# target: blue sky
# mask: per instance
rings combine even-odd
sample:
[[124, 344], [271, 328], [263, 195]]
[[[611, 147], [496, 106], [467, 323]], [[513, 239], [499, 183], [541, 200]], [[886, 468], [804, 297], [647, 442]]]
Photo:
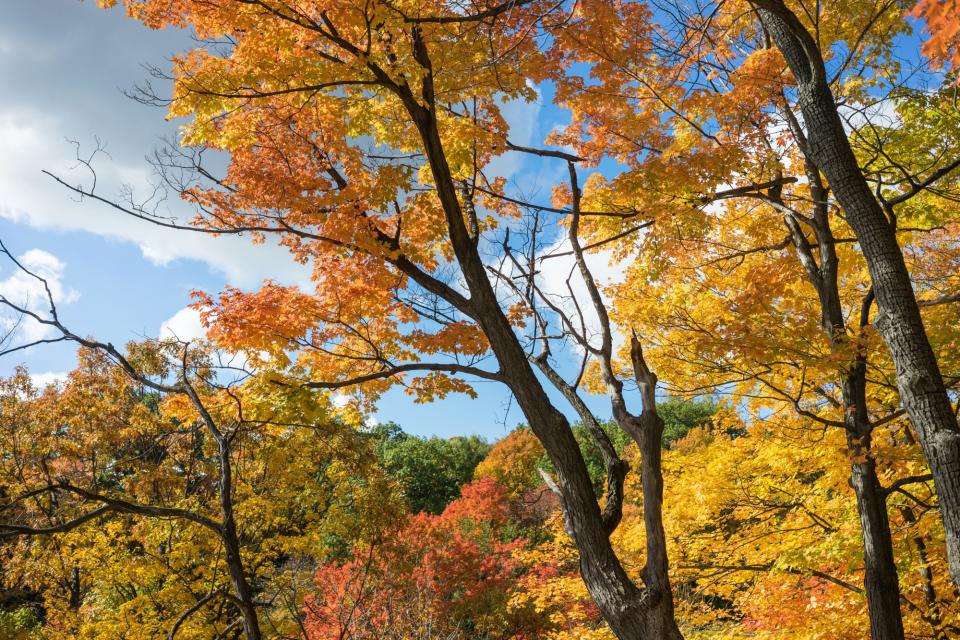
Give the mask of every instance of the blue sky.
[[[219, 291], [226, 283], [250, 289], [266, 278], [294, 284], [306, 282], [307, 273], [276, 246], [255, 247], [242, 238], [216, 238], [165, 230], [126, 217], [92, 200], [80, 202], [67, 190], [40, 172], [45, 168], [73, 183], [89, 183], [89, 175], [76, 167], [73, 139], [89, 154], [99, 138], [107, 153], [97, 160], [99, 193], [115, 197], [123, 184], [130, 184], [141, 198], [150, 192], [150, 169], [144, 157], [162, 140], [176, 134], [177, 123], [165, 121], [163, 110], [134, 102], [122, 93], [148, 78], [144, 63], [165, 68], [169, 55], [192, 46], [188, 32], [152, 31], [125, 17], [122, 10], [100, 11], [94, 3], [75, 0], [7, 0], [0, 28], [0, 79], [8, 89], [0, 106], [0, 135], [6, 149], [0, 160], [0, 237], [15, 255], [22, 256], [57, 285], [61, 317], [74, 331], [118, 343], [162, 333], [164, 327], [188, 338], [198, 331], [195, 315], [185, 310], [191, 290]], [[382, 402], [376, 418], [396, 421], [410, 432], [424, 434], [476, 433], [495, 440], [523, 420], [501, 385], [477, 382], [478, 400], [457, 397], [427, 405], [416, 405], [399, 390], [390, 393]], [[0, 359], [0, 375], [7, 375], [18, 363], [26, 363], [40, 381], [50, 380], [73, 367], [75, 349], [68, 345], [41, 346]], [[505, 107], [514, 142], [536, 145], [564, 116], [550, 105], [514, 103]], [[530, 190], [549, 191], [551, 177], [538, 174], [543, 168], [526, 166], [519, 155], [497, 159], [499, 170]], [[10, 264], [0, 264], [0, 290], [21, 285]], [[163, 205], [174, 215], [187, 213], [177, 201]], [[607, 414], [603, 398], [593, 402], [601, 416]]]

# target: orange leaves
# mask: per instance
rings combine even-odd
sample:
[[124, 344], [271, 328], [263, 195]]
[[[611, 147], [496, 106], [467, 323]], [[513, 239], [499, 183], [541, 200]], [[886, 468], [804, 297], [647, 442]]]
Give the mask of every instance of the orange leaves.
[[[500, 108], [509, 99], [534, 99], [538, 93], [529, 80], [543, 77], [543, 54], [533, 35], [549, 1], [524, 2], [503, 11], [496, 2], [476, 2], [469, 10], [494, 12], [489, 20], [457, 22], [460, 10], [436, 1], [390, 3], [310, 1], [291, 6], [278, 2], [127, 0], [130, 13], [152, 25], [187, 23], [200, 34], [231, 43], [228, 47], [205, 43], [174, 59], [175, 88], [170, 117], [187, 117], [183, 143], [230, 154], [225, 176], [201, 172], [181, 194], [202, 212], [194, 222], [206, 230], [249, 234], [255, 242], [274, 236], [301, 262], [311, 266], [316, 289], [307, 293], [268, 282], [257, 294], [228, 289], [220, 296], [199, 298], [213, 339], [227, 349], [245, 350], [254, 359], [268, 356], [284, 366], [294, 356], [296, 373], [336, 381], [376, 373], [429, 356], [472, 359], [485, 354], [488, 345], [474, 325], [446, 309], [436, 309], [430, 293], [407, 277], [413, 269], [440, 283], [454, 278], [446, 215], [436, 195], [432, 167], [424, 161], [421, 135], [413, 115], [425, 106], [427, 82], [442, 108], [432, 104], [447, 163], [457, 183], [468, 224], [483, 233], [495, 228], [500, 217], [518, 214], [515, 206], [495, 197], [504, 193], [506, 178], [480, 173], [507, 148], [507, 125]], [[409, 380], [409, 390], [424, 400], [454, 392], [473, 392], [462, 382], [436, 372]], [[375, 397], [392, 382], [377, 377], [364, 388]], [[414, 54], [420, 45], [430, 50], [431, 74]], [[494, 196], [475, 189], [484, 184]]]
[[504, 493], [492, 480], [483, 480], [464, 486], [462, 495], [437, 516], [424, 513], [408, 517], [398, 530], [376, 542], [368, 549], [356, 548], [349, 561], [341, 565], [325, 564], [317, 571], [316, 594], [306, 602], [306, 625], [311, 639], [345, 636], [367, 640], [379, 639], [402, 640], [428, 633], [461, 639], [463, 629], [469, 628], [480, 634], [493, 633], [502, 638], [523, 638], [525, 622], [522, 617], [505, 612], [505, 603], [516, 584], [521, 565], [512, 556], [523, 541], [506, 542], [501, 539], [506, 521], [507, 505]]
[[460, 321], [445, 326], [433, 333], [423, 331], [418, 329], [411, 332], [407, 338], [409, 344], [423, 354], [428, 355], [444, 352], [453, 352], [471, 356], [481, 356], [488, 350], [488, 342], [480, 327], [473, 323], [464, 321]]
[[275, 357], [294, 347], [296, 338], [304, 334], [314, 325], [318, 309], [317, 300], [294, 289], [269, 283], [256, 293], [246, 293], [231, 286], [223, 291], [214, 305], [214, 300], [205, 294], [197, 293], [195, 307], [200, 310], [203, 323], [208, 329], [210, 338], [226, 348], [266, 352]]
[[924, 53], [937, 63], [953, 67], [960, 66], [960, 4], [955, 0], [921, 0], [910, 13], [915, 17], [924, 18], [926, 25], [926, 29], [930, 36], [923, 46]]

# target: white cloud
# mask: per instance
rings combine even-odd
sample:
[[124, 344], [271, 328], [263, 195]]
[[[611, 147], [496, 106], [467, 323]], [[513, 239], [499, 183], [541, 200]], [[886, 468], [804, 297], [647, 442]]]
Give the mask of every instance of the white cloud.
[[[575, 258], [570, 253], [571, 248], [568, 238], [564, 237], [542, 251], [538, 264], [540, 276], [539, 283], [542, 291], [553, 299], [572, 318], [576, 318], [577, 308], [583, 311], [585, 324], [589, 335], [594, 336], [598, 334], [600, 327], [598, 317], [591, 302], [585, 281], [575, 267]], [[586, 253], [585, 257], [588, 268], [601, 291], [605, 304], [610, 302], [603, 293], [604, 288], [623, 281], [627, 265], [613, 260], [612, 251], [601, 249]], [[570, 296], [571, 288], [576, 302]], [[569, 277], [569, 290], [567, 282]]]
[[844, 122], [844, 128], [849, 132], [851, 127], [859, 129], [869, 125], [873, 125], [883, 128], [899, 128], [900, 119], [897, 110], [899, 99], [891, 97], [879, 100], [865, 107], [853, 108], [847, 105], [841, 105], [839, 110]]
[[51, 385], [55, 385], [64, 383], [68, 376], [68, 372], [45, 372], [39, 373], [30, 374], [31, 381], [34, 386], [39, 389], [43, 389]]
[[[35, 275], [25, 272], [9, 261], [5, 262], [10, 274], [4, 279], [0, 280], [0, 297], [19, 307], [43, 317], [49, 317], [50, 305], [44, 283], [40, 278], [44, 279], [54, 303], [58, 305], [69, 304], [79, 299], [79, 292], [65, 286], [63, 280], [65, 264], [51, 253], [34, 248], [17, 257], [21, 265]], [[7, 307], [0, 309], [0, 336], [8, 339], [11, 345], [29, 343], [46, 338], [53, 333], [53, 329], [27, 316], [22, 315]]]
[[159, 339], [174, 339], [179, 341], [186, 342], [205, 339], [206, 331], [201, 323], [200, 312], [190, 307], [186, 307], [180, 310], [161, 324], [159, 334]]
[[334, 392], [331, 397], [331, 402], [335, 408], [342, 409], [348, 406], [352, 402], [352, 397], [348, 393], [338, 392]]
[[[232, 284], [243, 287], [255, 287], [266, 277], [303, 286], [309, 284], [309, 271], [294, 261], [287, 250], [275, 243], [254, 246], [247, 237], [214, 236], [162, 228], [126, 215], [101, 203], [87, 200], [80, 202], [69, 189], [57, 184], [41, 170], [46, 168], [69, 183], [90, 186], [90, 175], [73, 160], [74, 148], [65, 141], [73, 126], [40, 110], [20, 111], [3, 109], [0, 113], [0, 139], [4, 139], [5, 153], [0, 156], [0, 217], [43, 230], [84, 231], [135, 244], [149, 262], [162, 266], [180, 258], [196, 260], [225, 275]], [[98, 161], [97, 192], [109, 199], [120, 194], [125, 185], [131, 186], [136, 194], [148, 194], [153, 191], [150, 173], [138, 160], [123, 161], [121, 152], [112, 158], [101, 156]], [[194, 213], [182, 202], [172, 200], [161, 205], [160, 214], [176, 216], [181, 221], [190, 219]], [[140, 149], [136, 157], [150, 149]], [[88, 152], [93, 144], [84, 146]]]

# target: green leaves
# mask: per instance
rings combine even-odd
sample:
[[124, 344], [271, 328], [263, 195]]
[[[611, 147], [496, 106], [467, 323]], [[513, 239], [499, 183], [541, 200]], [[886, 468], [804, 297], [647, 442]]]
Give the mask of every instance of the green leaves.
[[476, 436], [454, 436], [446, 439], [437, 437], [423, 438], [407, 434], [395, 423], [387, 423], [370, 429], [370, 436], [374, 439], [377, 456], [387, 472], [399, 481], [412, 512], [438, 514], [452, 501], [460, 496], [460, 488], [472, 479], [474, 470], [490, 450], [490, 446], [482, 439]]

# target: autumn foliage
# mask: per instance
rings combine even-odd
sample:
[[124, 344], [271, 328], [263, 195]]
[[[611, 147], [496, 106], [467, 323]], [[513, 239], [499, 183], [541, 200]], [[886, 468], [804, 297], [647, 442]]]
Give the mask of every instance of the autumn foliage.
[[[121, 350], [67, 328], [50, 298], [49, 318], [0, 296], [3, 305], [81, 347], [78, 366], [63, 385], [36, 390], [23, 368], [0, 383], [0, 552], [3, 562], [0, 628], [31, 638], [301, 638], [305, 640], [590, 640], [946, 638], [960, 635], [960, 430], [956, 421], [960, 368], [960, 124], [954, 76], [960, 60], [960, 11], [953, 0], [733, 0], [726, 2], [350, 0], [101, 0], [151, 27], [191, 28], [198, 44], [172, 58], [172, 95], [137, 94], [184, 120], [178, 144], [155, 154], [160, 181], [196, 209], [195, 219], [170, 221], [129, 201], [112, 204], [143, 223], [280, 244], [311, 271], [308, 287], [274, 282], [193, 294], [210, 343], [141, 342]], [[388, 391], [400, 390], [418, 403], [477, 393], [481, 383], [503, 385], [526, 423], [490, 445], [475, 437], [417, 438], [369, 419]], [[563, 122], [519, 145], [507, 104], [548, 106]], [[217, 358], [227, 354], [244, 361], [239, 381]], [[224, 169], [208, 166], [210, 151], [227, 159]], [[60, 180], [83, 197], [109, 198]]]
[[424, 513], [409, 516], [400, 531], [384, 531], [382, 537], [369, 543], [368, 548], [355, 548], [352, 559], [344, 564], [322, 565], [316, 575], [317, 593], [306, 601], [308, 638], [317, 640], [338, 637], [367, 638], [524, 638], [535, 631], [534, 620], [525, 620], [525, 612], [508, 611], [507, 604], [523, 568], [513, 554], [524, 545], [523, 539], [507, 540], [508, 506], [504, 490], [491, 480], [483, 480], [463, 486], [462, 495], [437, 516]]

